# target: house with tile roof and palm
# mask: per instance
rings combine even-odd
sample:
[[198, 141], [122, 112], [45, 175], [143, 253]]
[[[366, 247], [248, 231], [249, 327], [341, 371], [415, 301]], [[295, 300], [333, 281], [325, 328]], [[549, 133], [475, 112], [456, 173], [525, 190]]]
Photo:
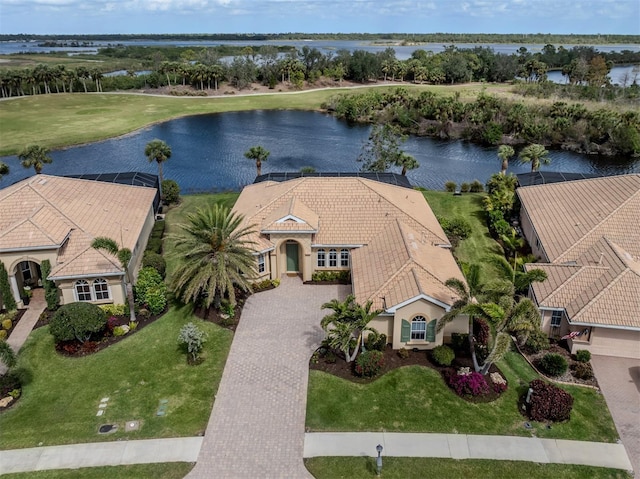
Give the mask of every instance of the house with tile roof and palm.
[[157, 188], [38, 174], [0, 190], [0, 259], [8, 272], [12, 292], [19, 305], [24, 287], [37, 287], [42, 285], [42, 261], [49, 260], [52, 269], [47, 279], [54, 281], [59, 290], [59, 303], [64, 304], [77, 301], [88, 301], [98, 304], [112, 303], [121, 304], [126, 303], [125, 273], [117, 258], [105, 252], [91, 248], [93, 238], [104, 236], [114, 239], [119, 245], [133, 251], [129, 268], [135, 276], [140, 266], [144, 249], [155, 220], [155, 208], [158, 201]]
[[573, 353], [579, 349], [588, 349], [594, 354], [635, 358], [640, 359], [640, 173], [523, 187], [516, 190], [521, 203], [521, 223], [524, 234], [540, 263], [526, 265], [527, 268], [539, 268], [547, 273], [548, 278], [545, 282], [533, 284], [530, 293], [542, 313], [542, 329], [553, 337], [566, 338]]
[[456, 293], [444, 284], [447, 279], [454, 277], [465, 280], [451, 252], [450, 243], [423, 195], [408, 184], [388, 184], [364, 175], [335, 177], [304, 176], [297, 178], [276, 180], [260, 177], [252, 184], [243, 189], [232, 210], [244, 216], [243, 226], [252, 226], [255, 232], [251, 240], [256, 251], [257, 271], [262, 279], [275, 279], [287, 274], [298, 275], [305, 281], [311, 280], [314, 272], [327, 271], [350, 271], [353, 293], [360, 305], [372, 300], [374, 308], [384, 311], [369, 324], [385, 335], [395, 349], [404, 348], [431, 349], [449, 339], [452, 333], [468, 333], [468, 321], [465, 317], [457, 318], [441, 331], [436, 331], [437, 320], [450, 309], [457, 298]]

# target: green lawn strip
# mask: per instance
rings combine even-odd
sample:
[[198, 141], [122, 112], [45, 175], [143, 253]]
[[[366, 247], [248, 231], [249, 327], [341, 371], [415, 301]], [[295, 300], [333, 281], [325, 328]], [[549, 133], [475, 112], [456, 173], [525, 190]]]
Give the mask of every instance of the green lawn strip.
[[[53, 339], [46, 327], [33, 331], [21, 352], [17, 369], [24, 379], [22, 396], [17, 404], [0, 416], [0, 448], [6, 449], [88, 442], [191, 436], [204, 432], [232, 339], [232, 333], [213, 324], [200, 321], [192, 315], [188, 307], [170, 309], [168, 313], [151, 325], [103, 351], [83, 358], [67, 358], [55, 353]], [[193, 320], [210, 336], [204, 350], [204, 362], [197, 366], [187, 366], [186, 355], [178, 349], [177, 338], [181, 325]], [[97, 434], [99, 426], [105, 424], [118, 424], [118, 432], [104, 435]], [[124, 432], [125, 421], [140, 420], [140, 430], [132, 432]], [[161, 399], [168, 400], [167, 415], [162, 417], [155, 415]], [[104, 416], [96, 417], [100, 400], [109, 397]]]
[[[422, 479], [426, 477], [454, 479], [460, 478], [522, 479], [606, 479], [630, 479], [629, 473], [620, 470], [579, 465], [551, 464], [542, 464], [514, 461], [479, 460], [474, 459], [462, 460], [435, 458], [384, 457], [381, 477], [388, 479]], [[356, 479], [376, 477], [376, 459], [368, 457], [318, 457], [305, 459], [305, 466], [316, 479]]]
[[575, 400], [571, 421], [547, 429], [545, 424], [533, 423], [533, 431], [525, 429], [524, 424], [527, 419], [518, 412], [518, 397], [525, 392], [529, 380], [537, 376], [517, 353], [509, 353], [500, 365], [509, 383], [509, 389], [496, 401], [489, 403], [471, 403], [460, 398], [445, 384], [438, 372], [430, 368], [413, 366], [397, 369], [388, 373], [370, 384], [356, 384], [319, 371], [310, 371], [307, 408], [307, 427], [314, 431], [368, 431], [417, 432], [530, 436], [534, 434], [540, 437], [609, 442], [615, 442], [618, 436], [603, 398], [594, 391], [569, 389]]
[[70, 469], [39, 471], [21, 473], [17, 473], [2, 475], [3, 479], [120, 479], [138, 479], [143, 478], [166, 479], [180, 479], [185, 477], [193, 467], [193, 463], [178, 462], [172, 463], [146, 464]]
[[454, 254], [459, 262], [476, 263], [481, 265], [483, 283], [490, 281], [497, 278], [497, 272], [494, 267], [486, 262], [487, 256], [491, 254], [504, 255], [501, 246], [491, 237], [486, 224], [482, 201], [485, 195], [481, 193], [467, 193], [457, 196], [444, 191], [424, 190], [423, 194], [434, 212], [438, 216], [449, 218], [462, 217], [468, 220], [472, 227], [472, 233], [469, 238], [462, 241], [458, 247], [454, 250]]

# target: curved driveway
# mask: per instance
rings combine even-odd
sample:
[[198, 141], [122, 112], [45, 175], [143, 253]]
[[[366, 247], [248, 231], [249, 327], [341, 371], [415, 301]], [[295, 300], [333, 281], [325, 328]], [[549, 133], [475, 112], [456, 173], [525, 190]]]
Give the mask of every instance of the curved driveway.
[[245, 305], [226, 364], [196, 466], [187, 478], [311, 478], [303, 464], [303, 458], [309, 358], [324, 336], [319, 324], [325, 313], [319, 308], [322, 304], [334, 298], [342, 299], [350, 292], [350, 286], [336, 285], [303, 285], [299, 278], [284, 278], [278, 288], [251, 296]]

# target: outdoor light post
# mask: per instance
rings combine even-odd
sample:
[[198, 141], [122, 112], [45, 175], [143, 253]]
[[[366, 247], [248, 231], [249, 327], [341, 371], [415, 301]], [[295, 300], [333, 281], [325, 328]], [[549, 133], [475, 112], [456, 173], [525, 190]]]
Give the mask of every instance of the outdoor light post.
[[382, 465], [382, 460], [381, 453], [383, 449], [383, 445], [378, 444], [376, 447], [377, 454], [378, 453], [376, 461], [377, 471], [377, 475], [379, 476], [381, 475]]

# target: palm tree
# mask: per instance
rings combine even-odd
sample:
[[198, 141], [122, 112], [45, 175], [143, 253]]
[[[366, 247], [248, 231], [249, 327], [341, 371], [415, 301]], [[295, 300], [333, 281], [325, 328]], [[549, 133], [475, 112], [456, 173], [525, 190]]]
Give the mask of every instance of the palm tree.
[[538, 268], [530, 269], [524, 272], [521, 267], [517, 267], [517, 260], [513, 267], [502, 255], [491, 255], [486, 259], [501, 275], [503, 279], [512, 282], [515, 288], [516, 293], [522, 295], [526, 294], [532, 283], [537, 282], [542, 282], [547, 279], [547, 275], [545, 271]]
[[52, 158], [48, 156], [49, 151], [47, 148], [36, 145], [31, 145], [22, 150], [18, 156], [21, 161], [22, 166], [26, 168], [34, 168], [36, 174], [40, 174], [44, 164], [48, 164], [52, 163]]
[[158, 139], [154, 139], [148, 143], [145, 148], [145, 155], [150, 163], [156, 161], [158, 165], [159, 180], [160, 186], [160, 196], [162, 199], [162, 190], [163, 174], [162, 163], [166, 161], [171, 157], [172, 153], [171, 147], [163, 141]]
[[498, 149], [498, 153], [497, 154], [499, 158], [502, 162], [501, 171], [501, 175], [505, 175], [508, 167], [508, 163], [511, 158], [515, 155], [515, 151], [511, 146], [505, 145], [500, 145]]
[[262, 162], [267, 160], [270, 154], [270, 152], [261, 146], [254, 146], [244, 153], [244, 156], [248, 159], [254, 160], [256, 164], [257, 172], [256, 176], [260, 176], [261, 172]]
[[522, 163], [531, 163], [531, 172], [536, 172], [539, 168], [541, 163], [546, 165], [550, 163], [550, 159], [548, 157], [548, 152], [544, 146], [539, 144], [531, 144], [523, 149], [520, 153], [519, 158]]
[[132, 283], [133, 283], [130, 273], [129, 265], [133, 254], [129, 248], [119, 247], [116, 241], [107, 237], [96, 237], [91, 244], [92, 248], [104, 251], [116, 257], [119, 261], [125, 273], [125, 282], [130, 314], [130, 321], [136, 321], [134, 299]]
[[16, 365], [17, 360], [15, 353], [12, 348], [7, 341], [0, 340], [0, 362], [5, 364], [4, 365], [9, 369]]
[[0, 162], [0, 179], [1, 181], [2, 177], [8, 174], [9, 174], [10, 170], [8, 165], [2, 162]]
[[215, 204], [206, 209], [199, 209], [195, 212], [187, 215], [188, 224], [180, 225], [183, 230], [183, 234], [172, 236], [175, 241], [173, 256], [180, 259], [181, 264], [171, 276], [170, 289], [184, 302], [191, 302], [203, 298], [205, 307], [209, 308], [213, 302], [215, 309], [220, 309], [222, 299], [226, 296], [232, 305], [236, 304], [235, 287], [251, 292], [251, 281], [255, 274], [256, 266], [252, 242], [247, 238], [254, 233], [253, 226], [241, 226], [244, 217], [231, 211], [227, 206]]
[[404, 152], [401, 152], [397, 161], [397, 165], [402, 167], [401, 175], [406, 176], [407, 170], [417, 169], [420, 165], [416, 159], [411, 155]]

